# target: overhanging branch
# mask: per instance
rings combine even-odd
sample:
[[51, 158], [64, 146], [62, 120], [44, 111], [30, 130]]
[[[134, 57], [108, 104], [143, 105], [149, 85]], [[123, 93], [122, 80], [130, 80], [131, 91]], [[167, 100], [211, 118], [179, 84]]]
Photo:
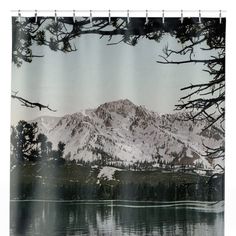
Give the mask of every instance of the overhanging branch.
[[11, 97], [14, 99], [16, 99], [21, 102], [21, 105], [24, 106], [31, 108], [35, 108], [38, 107], [40, 111], [43, 109], [47, 109], [53, 112], [56, 112], [56, 110], [50, 108], [48, 104], [47, 106], [37, 102], [32, 102], [26, 99], [19, 96], [18, 97], [16, 92], [15, 94], [11, 94]]

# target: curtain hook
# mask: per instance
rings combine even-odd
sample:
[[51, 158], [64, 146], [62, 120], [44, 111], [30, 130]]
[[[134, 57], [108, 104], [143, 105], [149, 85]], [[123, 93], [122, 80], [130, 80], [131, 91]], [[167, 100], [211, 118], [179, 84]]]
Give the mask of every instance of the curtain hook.
[[18, 22], [21, 22], [21, 12], [22, 11], [18, 10]]
[[37, 10], [35, 10], [35, 23], [37, 23]]
[[183, 23], [183, 10], [181, 10], [181, 23]]
[[55, 10], [55, 18], [54, 19], [56, 24], [57, 22], [57, 10]]
[[112, 11], [108, 10], [108, 21], [110, 25], [111, 23], [111, 12]]
[[164, 10], [162, 10], [162, 22], [164, 25], [165, 21]]
[[223, 11], [219, 10], [219, 22], [221, 25], [222, 21], [222, 12]]
[[129, 24], [130, 21], [129, 16], [129, 10], [127, 10], [127, 23]]
[[73, 10], [73, 22], [74, 24], [76, 20], [75, 11], [76, 10]]
[[146, 10], [146, 19], [145, 24], [148, 24], [148, 10]]
[[93, 27], [93, 25], [92, 12], [92, 10], [90, 10], [90, 11], [90, 22]]
[[201, 10], [199, 10], [199, 23], [201, 23]]

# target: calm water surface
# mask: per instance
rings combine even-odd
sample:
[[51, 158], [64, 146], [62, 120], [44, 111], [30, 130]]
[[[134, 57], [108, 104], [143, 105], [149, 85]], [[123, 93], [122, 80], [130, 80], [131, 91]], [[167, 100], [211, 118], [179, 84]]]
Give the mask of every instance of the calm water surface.
[[224, 202], [215, 203], [211, 202], [142, 202], [120, 201], [42, 201], [37, 201], [11, 201], [11, 211], [10, 236], [68, 236], [87, 235], [106, 236], [115, 235], [119, 236], [124, 235], [129, 235], [136, 236], [143, 235], [147, 236], [151, 235], [170, 236], [212, 236], [224, 236]]

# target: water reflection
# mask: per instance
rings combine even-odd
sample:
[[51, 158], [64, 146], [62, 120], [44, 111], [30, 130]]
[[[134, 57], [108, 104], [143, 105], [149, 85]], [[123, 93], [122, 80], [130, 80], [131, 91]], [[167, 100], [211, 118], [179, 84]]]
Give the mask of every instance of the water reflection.
[[150, 203], [115, 201], [106, 201], [56, 202], [50, 201], [24, 201], [13, 201], [11, 204], [11, 214], [10, 231], [12, 236], [34, 236], [32, 235], [43, 236], [47, 235], [54, 236], [87, 235], [145, 235], [176, 236], [207, 235], [222, 236], [224, 231], [224, 216], [222, 203], [214, 204], [198, 202], [180, 203]]

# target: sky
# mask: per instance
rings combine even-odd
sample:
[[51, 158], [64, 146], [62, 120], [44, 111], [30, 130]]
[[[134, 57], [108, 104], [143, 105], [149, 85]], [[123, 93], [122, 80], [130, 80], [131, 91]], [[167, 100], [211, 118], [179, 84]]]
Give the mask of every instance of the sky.
[[[12, 123], [14, 124], [21, 120], [32, 120], [37, 117], [46, 115], [60, 117], [66, 114], [71, 114], [89, 108], [94, 108], [106, 102], [122, 99], [128, 99], [137, 105], [142, 105], [151, 110], [161, 113], [172, 113], [181, 96], [186, 94], [180, 91], [181, 88], [188, 85], [209, 80], [209, 75], [201, 70], [204, 68], [199, 64], [167, 65], [159, 64], [155, 61], [162, 59], [158, 56], [163, 54], [162, 49], [168, 44], [169, 47], [175, 49], [182, 47], [175, 39], [167, 35], [159, 43], [144, 38], [139, 40], [137, 46], [131, 46], [124, 43], [120, 43], [116, 45], [107, 45], [109, 39], [105, 38], [100, 39], [98, 35], [91, 34], [79, 36], [74, 42], [78, 51], [67, 53], [51, 51], [48, 47], [42, 46], [33, 46], [32, 49], [34, 54], [45, 56], [41, 58], [34, 58], [31, 63], [23, 62], [22, 66], [18, 68], [12, 63], [12, 91], [18, 91], [18, 95], [34, 102], [39, 102], [57, 110], [56, 112], [45, 110], [40, 111], [36, 108], [33, 109], [21, 106], [17, 100], [12, 99]], [[119, 41], [119, 35], [112, 38], [113, 42]]]

